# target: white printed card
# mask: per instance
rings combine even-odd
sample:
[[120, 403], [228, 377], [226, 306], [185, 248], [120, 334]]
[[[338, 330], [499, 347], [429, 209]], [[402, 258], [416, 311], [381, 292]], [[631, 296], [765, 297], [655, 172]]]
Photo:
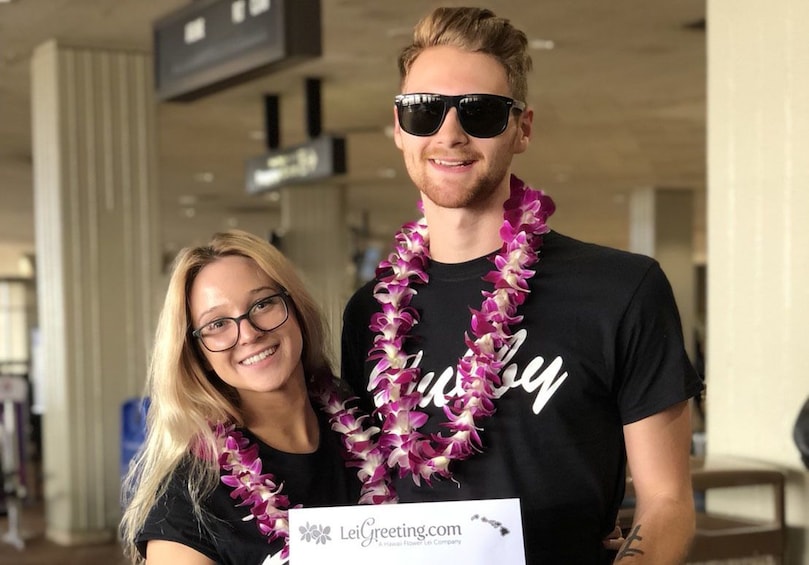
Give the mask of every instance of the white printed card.
[[344, 507], [307, 508], [289, 509], [291, 565], [379, 563], [390, 565], [447, 565], [453, 563], [468, 565], [490, 565], [494, 563], [506, 563], [510, 565], [525, 565], [525, 560], [519, 499], [492, 499], [488, 500], [348, 506]]

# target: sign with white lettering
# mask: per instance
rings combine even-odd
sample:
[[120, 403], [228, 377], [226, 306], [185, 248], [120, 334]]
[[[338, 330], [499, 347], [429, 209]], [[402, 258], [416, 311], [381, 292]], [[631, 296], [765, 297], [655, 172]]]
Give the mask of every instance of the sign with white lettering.
[[153, 25], [153, 39], [156, 94], [159, 100], [192, 100], [277, 69], [321, 55], [321, 19], [320, 0], [198, 0], [160, 19]]
[[290, 544], [290, 563], [328, 563], [333, 565], [365, 563], [384, 563], [388, 565], [447, 565], [454, 562], [469, 565], [489, 565], [497, 563], [524, 565], [525, 559], [519, 499], [492, 500], [390, 504], [319, 508], [294, 508], [289, 510]]
[[267, 191], [291, 184], [298, 184], [326, 178], [346, 172], [345, 139], [340, 137], [322, 136], [303, 144], [249, 159], [246, 164], [246, 191], [251, 194]]

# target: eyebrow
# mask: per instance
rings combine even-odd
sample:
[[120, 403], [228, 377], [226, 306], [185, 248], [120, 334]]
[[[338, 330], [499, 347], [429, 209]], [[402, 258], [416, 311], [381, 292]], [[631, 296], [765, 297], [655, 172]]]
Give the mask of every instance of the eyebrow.
[[[270, 290], [276, 293], [281, 291], [275, 287], [269, 286], [262, 286], [248, 291], [248, 294], [254, 296], [265, 291]], [[222, 304], [217, 304], [200, 313], [197, 323], [201, 323], [201, 320], [205, 318], [207, 315], [223, 306]]]

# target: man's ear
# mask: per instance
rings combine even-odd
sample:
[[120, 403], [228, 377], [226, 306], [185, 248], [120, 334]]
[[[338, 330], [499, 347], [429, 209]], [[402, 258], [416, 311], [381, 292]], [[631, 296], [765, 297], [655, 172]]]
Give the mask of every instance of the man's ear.
[[402, 151], [402, 131], [400, 127], [398, 118], [397, 109], [394, 104], [393, 111], [393, 138], [396, 145]]
[[514, 154], [522, 153], [526, 151], [530, 142], [532, 132], [533, 110], [531, 107], [527, 107], [524, 111], [520, 113], [519, 117], [517, 138], [515, 138], [514, 149]]

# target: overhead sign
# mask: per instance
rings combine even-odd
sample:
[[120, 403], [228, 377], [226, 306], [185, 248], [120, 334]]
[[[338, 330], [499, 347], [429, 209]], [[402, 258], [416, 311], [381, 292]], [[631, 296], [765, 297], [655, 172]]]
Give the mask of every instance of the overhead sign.
[[277, 69], [321, 55], [321, 19], [320, 0], [198, 0], [154, 23], [153, 38], [156, 95], [161, 100], [192, 100]]
[[326, 178], [346, 172], [346, 161], [345, 138], [330, 136], [322, 136], [303, 144], [249, 159], [246, 165], [246, 192], [253, 194], [275, 189], [290, 184], [299, 184]]

